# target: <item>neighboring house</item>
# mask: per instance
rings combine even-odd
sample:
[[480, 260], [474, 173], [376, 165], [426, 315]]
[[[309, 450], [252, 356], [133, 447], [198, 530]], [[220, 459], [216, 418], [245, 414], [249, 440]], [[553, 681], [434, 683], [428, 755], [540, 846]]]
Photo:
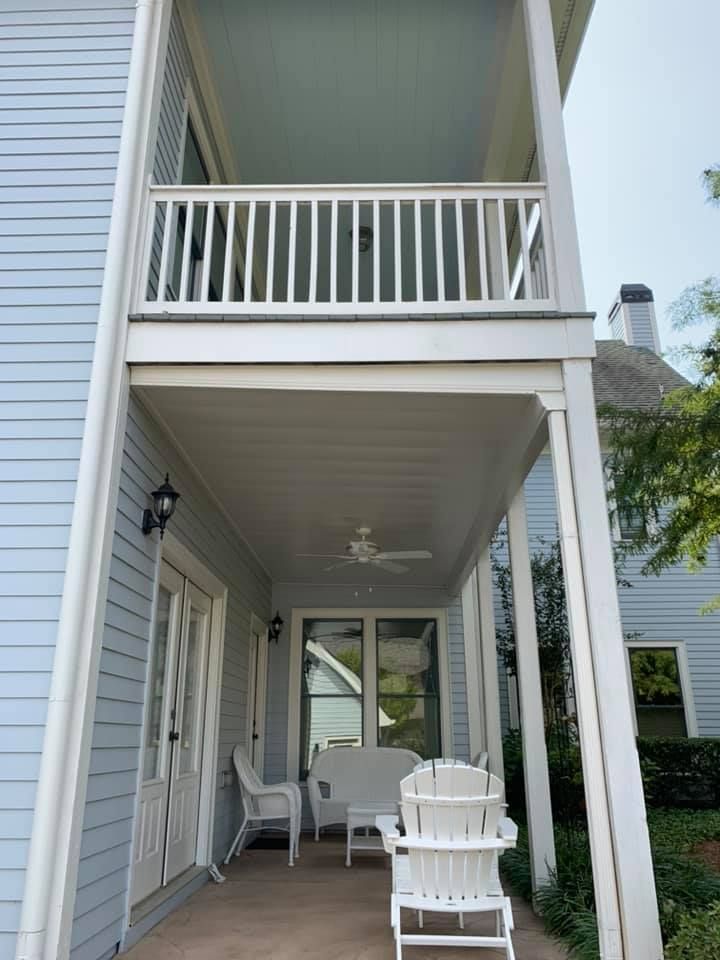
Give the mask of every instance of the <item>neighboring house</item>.
[[[681, 563], [657, 576], [641, 576], [642, 557], [626, 557], [622, 563], [619, 599], [628, 657], [628, 676], [633, 686], [637, 733], [648, 735], [720, 736], [720, 698], [717, 691], [720, 674], [720, 632], [717, 615], [701, 615], [701, 606], [720, 591], [720, 552], [717, 543], [710, 548], [706, 568], [693, 574]], [[651, 289], [641, 284], [624, 284], [609, 313], [610, 328], [616, 340], [599, 341], [593, 368], [594, 393], [598, 406], [611, 405], [622, 409], [655, 410], [664, 396], [688, 382], [659, 355], [660, 348]], [[540, 455], [525, 483], [531, 546], [535, 541], [536, 548], [557, 538], [557, 518], [550, 453]], [[647, 699], [641, 682], [643, 662], [649, 654], [672, 682], [676, 692], [661, 698]], [[501, 666], [501, 690], [504, 729], [519, 725], [516, 691]], [[620, 508], [615, 510], [611, 529], [617, 546], [634, 537], [641, 518], [627, 517]], [[497, 604], [496, 618], [503, 616]], [[634, 661], [635, 678], [630, 669]]]
[[[591, 0], [405, 0], [371, 5], [265, 0], [17, 0], [0, 10], [2, 52], [0, 394], [0, 960], [102, 960], [129, 946], [207, 881], [207, 867], [223, 857], [239, 824], [239, 798], [230, 760], [235, 743], [245, 744], [266, 780], [300, 779], [303, 709], [313, 738], [314, 702], [302, 703], [308, 625], [331, 620], [351, 655], [323, 646], [328, 698], [348, 699], [361, 714], [363, 744], [408, 742], [428, 755], [488, 751], [492, 768], [502, 773], [501, 716], [488, 544], [507, 515], [511, 550], [533, 883], [546, 880], [555, 858], [529, 563], [528, 528], [543, 497], [556, 500], [563, 548], [603, 957], [658, 960], [661, 945], [616, 586], [592, 388], [593, 322], [584, 300], [561, 107], [590, 12]], [[166, 474], [180, 497], [162, 538], [146, 521], [151, 508], [167, 520]], [[543, 474], [544, 486], [525, 509], [524, 481]], [[274, 609], [286, 623], [275, 643], [264, 636]]]

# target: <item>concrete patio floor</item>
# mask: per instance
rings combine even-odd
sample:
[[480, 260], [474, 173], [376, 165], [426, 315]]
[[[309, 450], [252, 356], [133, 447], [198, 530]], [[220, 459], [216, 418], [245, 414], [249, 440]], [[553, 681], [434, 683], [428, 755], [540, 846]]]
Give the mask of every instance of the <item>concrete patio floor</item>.
[[[344, 866], [344, 841], [340, 838], [324, 837], [318, 845], [308, 838], [301, 845], [301, 857], [294, 868], [288, 868], [286, 851], [277, 849], [246, 850], [222, 871], [228, 877], [224, 885], [207, 884], [127, 953], [128, 960], [296, 960], [301, 957], [316, 960], [394, 960], [394, 946], [389, 920], [390, 871], [388, 858], [376, 853], [358, 852], [351, 869]], [[566, 954], [545, 936], [540, 922], [525, 902], [513, 899], [516, 928], [513, 937], [517, 960], [564, 960]], [[402, 953], [409, 960], [467, 960], [472, 956], [491, 960], [506, 956], [502, 950], [407, 946]], [[453, 919], [426, 915], [425, 929], [458, 931]], [[466, 918], [466, 931], [493, 932], [494, 918]], [[403, 912], [403, 924], [408, 933], [416, 925], [412, 914]]]

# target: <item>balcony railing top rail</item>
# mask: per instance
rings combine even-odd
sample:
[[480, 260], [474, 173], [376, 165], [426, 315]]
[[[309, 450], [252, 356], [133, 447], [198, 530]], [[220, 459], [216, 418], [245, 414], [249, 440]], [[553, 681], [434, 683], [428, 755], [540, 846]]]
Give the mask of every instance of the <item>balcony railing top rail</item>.
[[152, 186], [149, 192], [146, 241], [141, 257], [135, 312], [143, 316], [240, 317], [424, 315], [556, 310], [554, 265], [545, 239], [548, 219], [544, 184], [528, 184], [478, 184], [251, 186]]

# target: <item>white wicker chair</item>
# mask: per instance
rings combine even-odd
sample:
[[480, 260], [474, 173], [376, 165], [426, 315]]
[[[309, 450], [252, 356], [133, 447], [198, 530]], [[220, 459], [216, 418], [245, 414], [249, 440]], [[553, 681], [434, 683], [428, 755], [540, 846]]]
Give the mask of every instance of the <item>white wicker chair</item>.
[[297, 784], [290, 782], [265, 786], [251, 764], [244, 748], [238, 745], [233, 750], [233, 760], [240, 787], [243, 816], [241, 825], [225, 858], [224, 863], [228, 864], [234, 854], [240, 852], [242, 839], [253, 823], [257, 825], [269, 821], [287, 821], [287, 828], [273, 824], [275, 829], [287, 829], [289, 836], [289, 866], [293, 866], [295, 858], [299, 857], [299, 844], [301, 821], [302, 801], [300, 791]]
[[[504, 788], [501, 781], [484, 771], [465, 765], [436, 763], [416, 770], [401, 782], [401, 807], [405, 836], [400, 835], [395, 817], [378, 817], [377, 822], [386, 851], [393, 856], [393, 875], [391, 901], [391, 921], [395, 939], [397, 960], [402, 960], [402, 945], [451, 946], [472, 946], [505, 949], [507, 960], [514, 960], [511, 932], [513, 923], [510, 899], [502, 894], [494, 874], [498, 852], [516, 845], [517, 828], [511, 820], [502, 817]], [[458, 914], [462, 927], [464, 914], [494, 912], [496, 919], [496, 936], [408, 934], [401, 932], [401, 907], [417, 911], [422, 928], [422, 911]], [[398, 849], [407, 849], [407, 856], [397, 856]]]

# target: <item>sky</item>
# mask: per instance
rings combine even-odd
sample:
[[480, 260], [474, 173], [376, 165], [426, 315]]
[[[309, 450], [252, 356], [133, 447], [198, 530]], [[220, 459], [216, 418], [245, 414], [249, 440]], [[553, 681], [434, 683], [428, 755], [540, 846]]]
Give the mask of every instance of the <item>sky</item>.
[[671, 330], [666, 307], [689, 284], [720, 272], [720, 209], [707, 204], [699, 179], [704, 168], [720, 161], [720, 41], [720, 0], [597, 0], [565, 105], [565, 119], [588, 308], [597, 312], [596, 337], [608, 337], [607, 312], [621, 283], [644, 283], [654, 290], [662, 348], [668, 349], [692, 338]]

